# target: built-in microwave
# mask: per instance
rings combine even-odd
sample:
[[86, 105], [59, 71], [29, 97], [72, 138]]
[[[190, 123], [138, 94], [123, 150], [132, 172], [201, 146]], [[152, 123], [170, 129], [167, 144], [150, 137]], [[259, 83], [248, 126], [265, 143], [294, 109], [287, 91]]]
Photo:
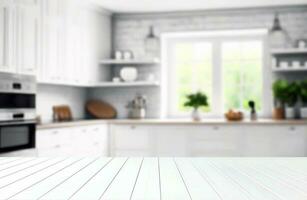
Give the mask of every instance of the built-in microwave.
[[31, 120], [35, 119], [36, 115], [35, 111], [36, 97], [36, 81], [34, 76], [26, 76], [16, 75], [4, 73], [0, 73], [0, 121], [12, 121], [27, 120]]
[[19, 121], [21, 122], [5, 123], [0, 123], [0, 153], [3, 153], [12, 151], [28, 149], [35, 148], [35, 138], [36, 126], [35, 121]]

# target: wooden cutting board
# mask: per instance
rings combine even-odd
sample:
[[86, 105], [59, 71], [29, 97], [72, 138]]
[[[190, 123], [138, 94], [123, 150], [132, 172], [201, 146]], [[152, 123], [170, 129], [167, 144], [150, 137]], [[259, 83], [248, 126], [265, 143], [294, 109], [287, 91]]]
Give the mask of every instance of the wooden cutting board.
[[94, 117], [100, 119], [112, 119], [116, 117], [117, 113], [114, 107], [107, 103], [99, 100], [91, 100], [86, 103], [86, 108], [87, 112], [93, 116]]
[[72, 119], [72, 115], [70, 107], [66, 105], [56, 105], [58, 106], [53, 106], [53, 113], [54, 121], [71, 121]]

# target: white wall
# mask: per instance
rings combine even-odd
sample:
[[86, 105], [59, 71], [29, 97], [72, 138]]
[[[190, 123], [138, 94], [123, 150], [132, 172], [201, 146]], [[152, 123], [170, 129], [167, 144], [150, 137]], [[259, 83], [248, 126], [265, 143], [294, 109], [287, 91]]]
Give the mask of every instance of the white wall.
[[50, 122], [52, 119], [52, 107], [55, 105], [61, 105], [65, 104], [70, 106], [74, 119], [80, 119], [85, 117], [85, 111], [84, 107], [86, 100], [86, 90], [81, 88], [62, 86], [39, 85], [38, 84], [37, 95], [36, 103], [37, 111], [37, 115], [40, 115], [43, 122]]

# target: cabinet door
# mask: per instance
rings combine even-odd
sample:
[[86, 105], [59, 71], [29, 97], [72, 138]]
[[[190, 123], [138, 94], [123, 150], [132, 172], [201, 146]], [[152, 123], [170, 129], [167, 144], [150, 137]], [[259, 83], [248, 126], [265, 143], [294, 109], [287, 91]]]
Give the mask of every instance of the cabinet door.
[[73, 155], [74, 151], [74, 149], [72, 145], [72, 135], [73, 129], [69, 128], [65, 128], [61, 129], [57, 129], [43, 130], [37, 131], [36, 138], [36, 146], [38, 150], [38, 155], [42, 157], [46, 156], [50, 157], [63, 156], [69, 156]]
[[17, 43], [17, 59], [18, 73], [22, 74], [31, 75], [35, 75], [37, 66], [38, 58], [38, 24], [37, 7], [34, 5], [17, 5], [17, 17], [16, 15], [17, 22], [17, 38], [18, 36]]
[[8, 45], [9, 45], [8, 41], [9, 33], [8, 35], [9, 29], [9, 13], [8, 9], [9, 9], [5, 1], [4, 3], [0, 3], [0, 70], [1, 72], [5, 72], [9, 71], [8, 60]]
[[190, 129], [189, 142], [189, 146], [190, 156], [217, 156], [221, 157], [230, 156], [240, 156], [241, 154], [240, 150], [241, 142], [241, 133], [244, 132], [244, 127], [238, 126], [230, 126], [224, 125], [226, 126], [200, 126], [194, 127]]
[[243, 134], [244, 145], [242, 151], [245, 156], [307, 156], [307, 149], [306, 132], [305, 127], [301, 126], [273, 126], [250, 126], [245, 134]]
[[40, 80], [42, 82], [52, 83], [60, 81], [60, 63], [59, 56], [60, 42], [59, 38], [61, 33], [60, 34], [59, 12], [59, 0], [41, 0], [40, 3], [41, 10], [41, 14], [42, 22], [41, 20], [42, 38], [42, 63], [40, 75], [41, 75]]
[[282, 130], [277, 130], [273, 132], [272, 141], [273, 145], [272, 146], [272, 152], [274, 152], [274, 156], [296, 156], [294, 157], [302, 156], [306, 156], [307, 154], [307, 134], [304, 126], [284, 126], [283, 125]]
[[114, 125], [111, 129], [111, 156], [150, 156], [153, 150], [153, 142], [151, 137], [150, 130], [153, 129], [149, 126], [126, 125]]
[[166, 157], [173, 156], [188, 156], [188, 146], [187, 140], [189, 136], [190, 131], [189, 127], [167, 126], [158, 126], [160, 127], [155, 127], [153, 128], [155, 137], [156, 137], [155, 151], [155, 156], [168, 156]]

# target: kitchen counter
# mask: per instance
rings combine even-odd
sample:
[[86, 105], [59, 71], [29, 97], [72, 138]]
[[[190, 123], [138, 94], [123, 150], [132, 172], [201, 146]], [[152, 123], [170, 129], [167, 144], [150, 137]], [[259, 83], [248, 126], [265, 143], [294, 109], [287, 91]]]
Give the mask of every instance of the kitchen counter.
[[256, 121], [245, 120], [241, 121], [234, 122], [223, 119], [204, 119], [201, 121], [197, 122], [187, 119], [143, 119], [139, 120], [135, 119], [118, 119], [102, 120], [96, 119], [90, 120], [77, 120], [69, 122], [44, 123], [37, 126], [38, 129], [42, 129], [61, 128], [67, 127], [82, 126], [100, 124], [123, 124], [127, 125], [131, 124], [144, 125], [243, 125], [241, 124], [248, 125], [303, 125], [307, 125], [307, 120], [282, 120], [264, 119], [260, 119]]
[[249, 200], [264, 199], [268, 200], [287, 199], [306, 200], [307, 192], [306, 173], [304, 174], [307, 162], [307, 158], [156, 158], [128, 158], [124, 157], [116, 158], [101, 157], [97, 158], [88, 157], [84, 158], [0, 158], [1, 171], [0, 194], [0, 199], [109, 199], [180, 199], [184, 200], [193, 199], [206, 199], [217, 200], [224, 199]]

